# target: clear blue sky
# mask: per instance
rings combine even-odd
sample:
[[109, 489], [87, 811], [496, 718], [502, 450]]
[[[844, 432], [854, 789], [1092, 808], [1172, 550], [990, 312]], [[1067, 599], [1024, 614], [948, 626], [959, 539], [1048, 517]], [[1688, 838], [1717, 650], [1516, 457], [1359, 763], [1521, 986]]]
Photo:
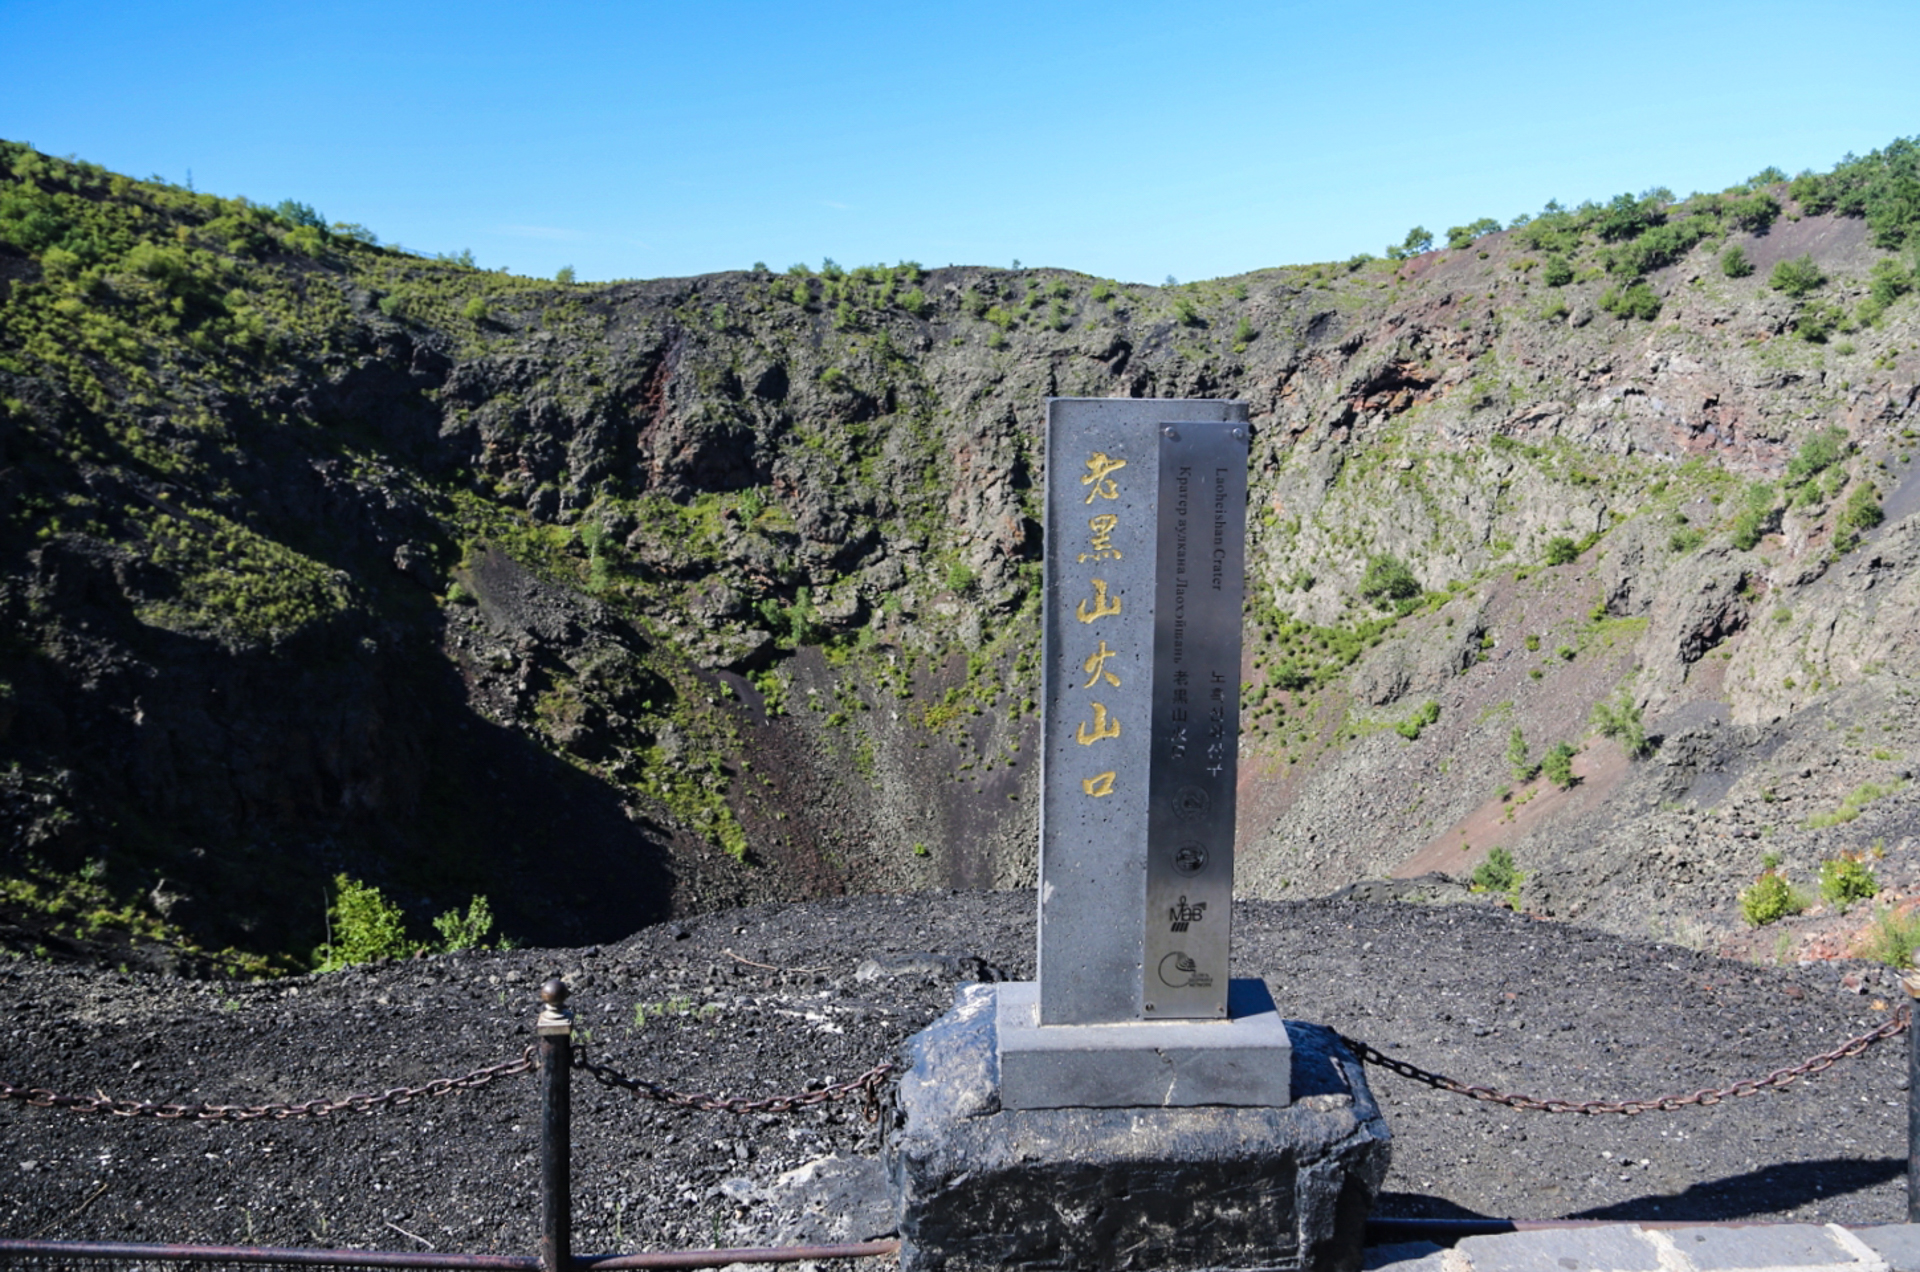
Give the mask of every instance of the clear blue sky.
[[473, 250], [481, 265], [543, 276], [568, 263], [585, 279], [670, 276], [807, 261], [1050, 265], [1140, 282], [1183, 281], [1380, 251], [1417, 222], [1432, 229], [1664, 185], [1680, 193], [1728, 186], [1771, 164], [1793, 172], [1920, 133], [1919, 14], [1911, 0], [1831, 0], [1827, 3], [1310, 3], [795, 2], [339, 4], [0, 0], [0, 135], [123, 170], [271, 203], [291, 197], [420, 252]]

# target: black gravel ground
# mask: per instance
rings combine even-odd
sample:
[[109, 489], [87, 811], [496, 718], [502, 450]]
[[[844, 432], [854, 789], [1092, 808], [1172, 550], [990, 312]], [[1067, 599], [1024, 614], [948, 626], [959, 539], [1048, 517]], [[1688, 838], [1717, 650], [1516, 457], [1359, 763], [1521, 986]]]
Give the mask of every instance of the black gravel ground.
[[[684, 1089], [763, 1097], [860, 1074], [947, 1007], [955, 985], [983, 974], [1032, 975], [1032, 894], [961, 893], [858, 898], [739, 911], [646, 930], [613, 947], [447, 956], [247, 987], [16, 961], [0, 971], [0, 1080], [75, 1093], [250, 1104], [413, 1085], [519, 1055], [530, 1042], [538, 983], [555, 973], [569, 980], [589, 1054], [630, 1074]], [[1236, 907], [1236, 974], [1265, 976], [1287, 1015], [1321, 1023], [1464, 1081], [1571, 1099], [1637, 1097], [1715, 1087], [1801, 1061], [1881, 1022], [1900, 1000], [1891, 975], [1866, 966], [1758, 967], [1483, 907], [1256, 902]], [[532, 1253], [538, 1224], [536, 1085], [524, 1076], [394, 1110], [242, 1125], [125, 1119], [0, 1103], [0, 1234], [17, 1237], [314, 1245]], [[1784, 1091], [1674, 1113], [1590, 1117], [1516, 1112], [1428, 1089], [1376, 1069], [1372, 1080], [1394, 1138], [1394, 1163], [1377, 1214], [1881, 1222], [1904, 1219], [1906, 1040], [1898, 1038]], [[693, 1112], [653, 1105], [575, 1075], [575, 1247], [581, 1251], [706, 1246], [766, 1239], [876, 1235], [871, 1177], [856, 1165], [878, 1153], [878, 1133], [856, 1102], [776, 1116]], [[780, 1177], [821, 1158], [851, 1159], [848, 1212], [808, 1233], [775, 1219]]]

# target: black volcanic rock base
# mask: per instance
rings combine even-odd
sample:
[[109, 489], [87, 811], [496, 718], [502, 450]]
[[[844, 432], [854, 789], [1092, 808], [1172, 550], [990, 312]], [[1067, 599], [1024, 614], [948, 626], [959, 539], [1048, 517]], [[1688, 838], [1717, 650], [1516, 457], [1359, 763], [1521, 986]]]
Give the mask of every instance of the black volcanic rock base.
[[885, 1154], [897, 1208], [903, 1272], [1021, 1269], [1259, 1269], [1346, 1270], [1360, 1267], [1364, 1224], [1389, 1164], [1390, 1136], [1359, 1067], [1324, 1027], [1290, 1021], [1294, 1103], [1285, 1108], [1173, 1108], [1002, 1110], [998, 1102], [992, 987], [967, 985], [958, 992], [954, 1009], [908, 1043], [910, 1070], [900, 1084]]

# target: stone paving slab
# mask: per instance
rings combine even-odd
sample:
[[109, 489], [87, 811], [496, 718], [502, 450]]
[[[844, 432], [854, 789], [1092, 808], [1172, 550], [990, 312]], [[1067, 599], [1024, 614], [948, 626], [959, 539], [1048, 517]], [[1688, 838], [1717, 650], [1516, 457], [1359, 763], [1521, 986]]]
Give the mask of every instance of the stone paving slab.
[[1920, 1272], [1920, 1225], [1888, 1225], [1850, 1230], [1838, 1225], [1788, 1224], [1644, 1229], [1633, 1223], [1580, 1228], [1532, 1229], [1513, 1233], [1464, 1237], [1448, 1250], [1425, 1240], [1368, 1248], [1364, 1272]]
[[1366, 1250], [1361, 1272], [1445, 1272], [1444, 1248], [1427, 1240], [1371, 1247]]
[[1920, 1272], [1920, 1226], [1907, 1224], [1856, 1229], [1853, 1234], [1884, 1260], [1891, 1272]]
[[1467, 1237], [1454, 1247], [1466, 1257], [1475, 1272], [1540, 1272], [1541, 1268], [1573, 1272], [1662, 1272], [1659, 1249], [1637, 1226], [1621, 1225], [1577, 1230], [1539, 1229], [1499, 1235]]

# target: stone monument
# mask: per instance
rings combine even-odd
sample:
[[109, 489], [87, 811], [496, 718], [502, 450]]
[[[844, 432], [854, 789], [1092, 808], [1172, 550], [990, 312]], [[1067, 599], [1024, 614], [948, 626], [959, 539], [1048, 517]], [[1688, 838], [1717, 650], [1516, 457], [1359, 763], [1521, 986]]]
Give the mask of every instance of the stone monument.
[[954, 1010], [913, 1040], [886, 1148], [906, 1272], [995, 1268], [1290, 1269], [1358, 1267], [1363, 1223], [1387, 1164], [1388, 1135], [1358, 1067], [1324, 1028], [1282, 1020], [1263, 981], [1229, 978], [1248, 430], [1245, 404], [1221, 401], [1056, 398], [1048, 401], [1038, 980], [962, 989]]

